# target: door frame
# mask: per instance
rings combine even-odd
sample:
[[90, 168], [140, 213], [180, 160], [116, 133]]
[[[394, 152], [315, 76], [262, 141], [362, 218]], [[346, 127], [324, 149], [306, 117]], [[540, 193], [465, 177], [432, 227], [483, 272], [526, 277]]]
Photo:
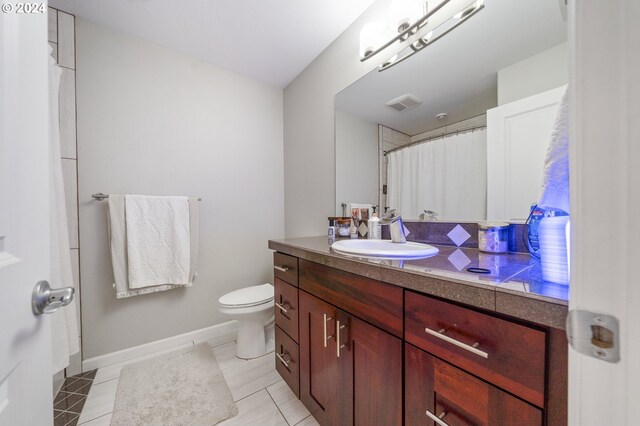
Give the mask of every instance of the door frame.
[[640, 209], [640, 81], [640, 25], [640, 3], [636, 0], [569, 0], [570, 81], [570, 145], [571, 209], [571, 279], [569, 307], [612, 315], [620, 321], [620, 362], [610, 363], [582, 355], [571, 349], [569, 355], [569, 425], [613, 424], [618, 425], [634, 424], [640, 416], [640, 362], [640, 286], [632, 281], [634, 260], [640, 259], [640, 234], [636, 216]]

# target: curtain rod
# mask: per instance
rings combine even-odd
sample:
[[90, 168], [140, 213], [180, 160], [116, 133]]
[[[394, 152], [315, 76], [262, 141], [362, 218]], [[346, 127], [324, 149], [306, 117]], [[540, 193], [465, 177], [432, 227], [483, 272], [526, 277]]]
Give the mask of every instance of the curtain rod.
[[406, 148], [416, 145], [424, 143], [437, 139], [456, 134], [456, 135], [461, 133], [468, 132], [472, 132], [476, 130], [485, 129], [487, 125], [481, 125], [477, 126], [474, 126], [446, 133], [441, 134], [439, 135], [421, 139], [402, 146], [398, 147], [382, 152], [385, 157], [389, 153]]

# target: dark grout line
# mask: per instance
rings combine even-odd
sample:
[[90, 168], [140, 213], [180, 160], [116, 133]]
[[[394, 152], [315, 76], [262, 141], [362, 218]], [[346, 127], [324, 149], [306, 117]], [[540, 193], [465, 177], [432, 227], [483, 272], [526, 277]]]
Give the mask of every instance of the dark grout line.
[[279, 382], [282, 379], [278, 379], [277, 381], [266, 386], [246, 396], [241, 398], [236, 401], [233, 402], [236, 403], [243, 400], [260, 392], [264, 390], [270, 395], [267, 389], [269, 387]]
[[87, 420], [84, 422], [80, 424], [77, 425], [80, 426], [89, 422], [91, 422], [100, 418], [108, 416], [113, 414], [113, 412], [109, 412], [109, 413], [104, 414], [98, 417], [97, 417]]
[[310, 417], [312, 417], [312, 416], [310, 413], [309, 415], [300, 421], [301, 422], [295, 423], [297, 424], [293, 426], [295, 426], [300, 424], [306, 420]]
[[273, 402], [277, 409], [280, 413], [288, 425], [292, 426], [294, 425], [291, 425], [286, 417], [280, 408], [267, 388], [265, 388], [266, 391], [270, 398]]

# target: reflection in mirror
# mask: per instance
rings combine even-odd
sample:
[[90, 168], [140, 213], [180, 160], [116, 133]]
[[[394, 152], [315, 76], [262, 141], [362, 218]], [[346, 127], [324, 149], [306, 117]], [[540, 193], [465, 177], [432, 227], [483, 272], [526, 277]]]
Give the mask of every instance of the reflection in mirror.
[[335, 96], [336, 177], [336, 215], [342, 215], [341, 203], [363, 203], [395, 208], [405, 219], [462, 221], [495, 220], [524, 221], [539, 195], [545, 156], [558, 106], [568, 79], [566, 24], [558, 0], [486, 0], [484, 11], [436, 43], [392, 68], [379, 72], [377, 68]]

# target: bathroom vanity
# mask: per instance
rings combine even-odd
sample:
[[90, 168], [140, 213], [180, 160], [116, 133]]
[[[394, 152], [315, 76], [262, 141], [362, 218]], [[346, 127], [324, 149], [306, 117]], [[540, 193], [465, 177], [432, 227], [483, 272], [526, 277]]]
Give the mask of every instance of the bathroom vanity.
[[[553, 425], [567, 424], [567, 347], [564, 325], [567, 309], [567, 290], [542, 281], [538, 263], [525, 254], [486, 255], [474, 249], [440, 246], [440, 253], [432, 258], [400, 262], [346, 257], [332, 252], [325, 236], [269, 241], [269, 247], [274, 251], [274, 276], [276, 311], [276, 369], [321, 425]], [[491, 275], [476, 275], [466, 272], [468, 266], [483, 266], [494, 265]]]

